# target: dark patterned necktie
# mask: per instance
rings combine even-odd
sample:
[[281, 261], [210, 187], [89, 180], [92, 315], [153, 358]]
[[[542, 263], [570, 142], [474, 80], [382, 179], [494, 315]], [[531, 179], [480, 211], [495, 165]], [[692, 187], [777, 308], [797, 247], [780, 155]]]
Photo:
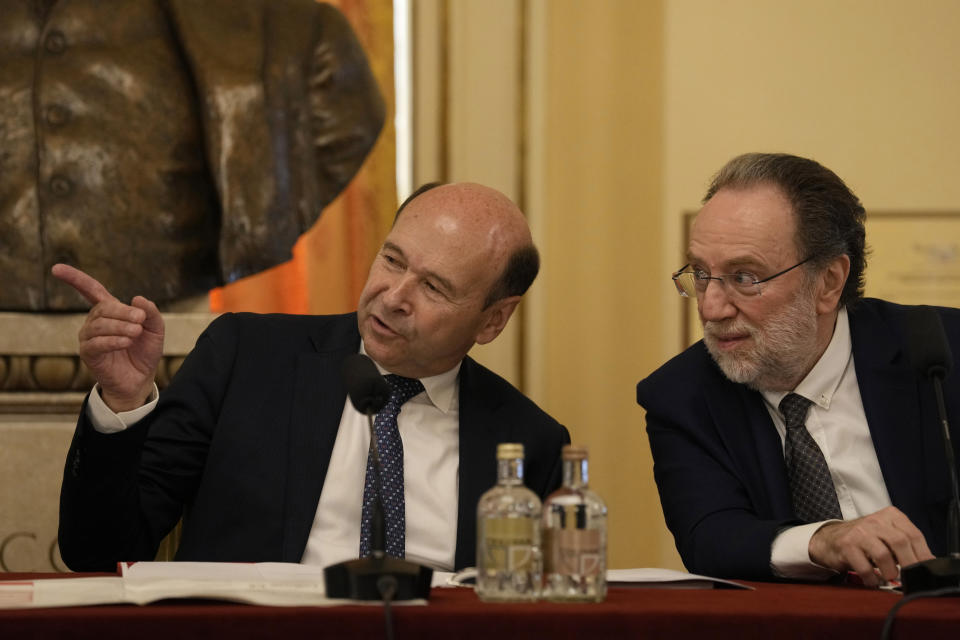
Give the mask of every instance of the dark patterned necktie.
[[[385, 550], [388, 555], [399, 558], [405, 557], [405, 512], [404, 489], [403, 448], [398, 428], [397, 417], [403, 404], [425, 389], [419, 380], [390, 374], [384, 377], [391, 386], [391, 394], [387, 403], [376, 416], [374, 423], [382, 473], [380, 478], [385, 527]], [[360, 558], [371, 554], [372, 522], [373, 505], [376, 498], [376, 469], [371, 451], [368, 456], [363, 497], [360, 543]]]
[[817, 522], [829, 519], [842, 519], [842, 514], [828, 467], [822, 452], [806, 428], [805, 420], [811, 401], [799, 395], [792, 393], [784, 397], [779, 407], [786, 424], [786, 430], [784, 454], [795, 515], [804, 522]]

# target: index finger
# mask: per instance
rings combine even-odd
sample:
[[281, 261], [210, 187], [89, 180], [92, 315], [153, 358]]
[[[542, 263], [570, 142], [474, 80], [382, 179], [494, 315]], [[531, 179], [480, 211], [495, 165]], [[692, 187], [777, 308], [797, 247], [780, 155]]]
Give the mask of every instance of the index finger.
[[71, 286], [83, 296], [92, 306], [102, 301], [114, 299], [113, 295], [98, 281], [84, 272], [69, 265], [58, 263], [51, 268], [52, 275]]

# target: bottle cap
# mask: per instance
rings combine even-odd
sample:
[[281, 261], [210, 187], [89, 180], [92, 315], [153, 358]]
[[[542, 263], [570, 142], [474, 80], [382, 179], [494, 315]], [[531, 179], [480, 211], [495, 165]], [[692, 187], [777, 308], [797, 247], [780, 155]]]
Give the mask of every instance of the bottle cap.
[[569, 460], [586, 459], [588, 456], [588, 448], [583, 445], [576, 445], [571, 444], [567, 445], [564, 445], [562, 449], [562, 459]]
[[509, 459], [524, 458], [524, 448], [522, 443], [500, 443], [497, 448], [497, 459]]

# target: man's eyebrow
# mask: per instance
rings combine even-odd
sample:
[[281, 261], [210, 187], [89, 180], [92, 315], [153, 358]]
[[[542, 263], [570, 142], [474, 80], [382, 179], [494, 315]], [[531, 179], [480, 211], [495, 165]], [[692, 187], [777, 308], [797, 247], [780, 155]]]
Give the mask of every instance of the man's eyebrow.
[[385, 241], [383, 244], [382, 249], [392, 251], [399, 254], [402, 257], [406, 257], [403, 251], [400, 247], [393, 243], [389, 241]]
[[[744, 255], [742, 256], [738, 256], [724, 261], [724, 264], [729, 268], [746, 266], [755, 267], [765, 267], [764, 263], [753, 256]], [[695, 264], [700, 263], [703, 261], [688, 251], [686, 254], [686, 259], [688, 264]]]
[[[437, 273], [429, 270], [427, 270], [422, 273], [428, 278], [434, 280], [444, 289], [450, 294], [456, 294], [456, 289], [451, 281]], [[405, 259], [406, 257], [402, 249], [397, 245], [386, 240], [383, 245], [383, 250], [387, 250], [399, 254], [400, 257]]]

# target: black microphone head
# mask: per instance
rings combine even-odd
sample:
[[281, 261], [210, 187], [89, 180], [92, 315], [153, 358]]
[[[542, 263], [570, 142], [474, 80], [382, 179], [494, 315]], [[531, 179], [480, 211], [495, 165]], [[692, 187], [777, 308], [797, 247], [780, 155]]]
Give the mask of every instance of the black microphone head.
[[918, 306], [907, 315], [906, 333], [908, 352], [911, 360], [918, 374], [927, 377], [935, 377], [944, 378], [952, 368], [952, 356], [940, 316], [934, 308], [929, 306]]
[[368, 415], [376, 413], [386, 404], [389, 399], [391, 391], [389, 384], [379, 372], [371, 359], [363, 354], [353, 354], [345, 358], [342, 369], [345, 385], [353, 406], [360, 412]]

